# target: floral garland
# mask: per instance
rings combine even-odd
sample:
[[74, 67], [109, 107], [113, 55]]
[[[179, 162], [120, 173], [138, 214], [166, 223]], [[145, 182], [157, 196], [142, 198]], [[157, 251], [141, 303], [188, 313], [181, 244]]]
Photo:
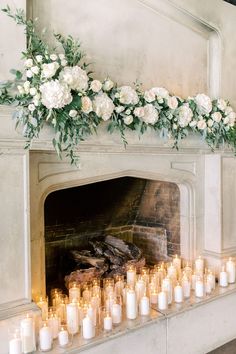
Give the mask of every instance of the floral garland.
[[174, 146], [178, 148], [179, 141], [188, 135], [189, 131], [201, 134], [212, 149], [225, 142], [236, 150], [236, 127], [235, 123], [236, 115], [228, 101], [221, 99], [211, 100], [206, 94], [201, 94], [185, 99], [172, 95], [164, 88], [158, 87], [142, 92], [140, 85], [119, 87], [107, 77], [103, 82], [93, 79], [88, 71], [88, 65], [82, 62], [83, 58], [79, 42], [70, 36], [66, 38], [59, 34], [54, 36], [63, 49], [63, 53], [59, 53], [55, 48], [52, 52], [46, 42], [41, 39], [37, 33], [32, 20], [26, 20], [23, 10], [17, 10], [13, 14], [8, 5], [3, 11], [14, 19], [16, 23], [24, 26], [27, 40], [27, 50], [23, 53], [24, 67], [23, 71], [15, 70], [10, 71], [15, 75], [14, 81], [0, 82], [0, 104], [12, 105], [17, 108], [14, 112], [14, 117], [17, 125], [23, 126], [23, 134], [27, 139], [27, 147], [29, 147], [32, 140], [38, 136], [45, 123], [50, 124], [54, 129], [53, 146], [60, 157], [63, 151], [70, 157], [72, 163], [76, 163], [78, 157], [76, 152], [78, 143], [95, 132], [100, 123], [109, 120], [108, 131], [119, 130], [123, 140], [126, 145], [125, 130], [130, 129], [142, 134], [150, 127], [164, 136], [174, 139]]

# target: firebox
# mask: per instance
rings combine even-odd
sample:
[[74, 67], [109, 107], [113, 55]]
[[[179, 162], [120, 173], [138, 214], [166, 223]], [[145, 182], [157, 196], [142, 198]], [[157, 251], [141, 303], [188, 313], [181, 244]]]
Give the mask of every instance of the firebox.
[[[45, 223], [45, 240], [46, 284], [48, 294], [52, 287], [64, 288], [64, 277], [78, 268], [72, 256], [74, 251], [87, 252], [91, 255], [94, 251], [94, 244], [101, 242], [108, 235], [119, 238], [135, 245], [141, 250], [144, 261], [151, 265], [161, 261], [167, 261], [172, 254], [180, 254], [180, 192], [178, 187], [175, 183], [130, 177], [124, 177], [56, 191], [48, 195], [45, 201], [44, 209]], [[115, 261], [106, 254], [109, 266], [105, 273], [107, 275], [121, 272], [121, 268], [116, 256]], [[80, 265], [86, 267], [85, 262]], [[122, 264], [122, 256], [119, 260]]]

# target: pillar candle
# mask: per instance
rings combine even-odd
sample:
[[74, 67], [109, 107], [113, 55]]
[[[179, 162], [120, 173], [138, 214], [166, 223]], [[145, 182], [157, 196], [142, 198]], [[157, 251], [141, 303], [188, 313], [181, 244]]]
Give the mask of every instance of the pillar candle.
[[158, 293], [158, 309], [161, 310], [166, 310], [168, 307], [168, 296], [166, 291], [162, 291]]
[[118, 280], [115, 284], [115, 289], [116, 295], [120, 296], [122, 295], [122, 291], [124, 287], [124, 282], [122, 280]]
[[167, 273], [170, 278], [173, 279], [173, 278], [176, 279], [177, 275], [177, 271], [174, 265], [171, 263], [171, 264], [167, 269]]
[[138, 303], [140, 300], [144, 295], [146, 287], [145, 281], [143, 279], [139, 279], [136, 283], [135, 285], [135, 289], [137, 298]]
[[200, 298], [204, 296], [204, 285], [202, 280], [200, 279], [202, 278], [197, 278], [195, 286], [195, 296]]
[[168, 295], [168, 304], [171, 304], [172, 302], [172, 285], [171, 280], [167, 277], [163, 279], [162, 284], [162, 291], [166, 291]]
[[133, 267], [129, 267], [126, 274], [127, 278], [127, 285], [134, 285], [136, 280], [136, 269]]
[[191, 286], [190, 282], [185, 274], [182, 279], [182, 283], [183, 293], [184, 298], [189, 298], [191, 293]]
[[93, 323], [90, 317], [88, 315], [83, 319], [82, 324], [82, 335], [84, 339], [90, 339], [94, 337], [95, 335], [95, 331]]
[[74, 300], [78, 301], [80, 297], [80, 289], [76, 284], [72, 284], [74, 285], [69, 289], [69, 299], [71, 303]]
[[143, 296], [140, 300], [139, 309], [141, 317], [142, 316], [146, 316], [150, 314], [150, 302], [148, 297], [147, 296]]
[[40, 297], [38, 303], [37, 301], [37, 306], [40, 307], [42, 315], [42, 319], [44, 322], [47, 318], [48, 314], [48, 302], [44, 299], [42, 298], [44, 297]]
[[19, 338], [14, 338], [9, 341], [9, 354], [22, 354], [22, 340]]
[[89, 302], [91, 297], [91, 291], [90, 290], [86, 288], [83, 292], [83, 298], [85, 302]]
[[207, 279], [206, 278], [205, 285], [205, 290], [206, 294], [209, 294], [207, 295], [211, 294], [212, 290], [212, 286], [211, 282]]
[[181, 267], [181, 259], [177, 256], [179, 255], [175, 255], [173, 259], [172, 260], [173, 265], [174, 265], [178, 272], [180, 271]]
[[235, 283], [236, 268], [235, 263], [232, 259], [231, 256], [228, 261], [226, 263], [226, 269], [228, 276], [228, 283]]
[[177, 284], [174, 289], [174, 301], [177, 303], [182, 303], [183, 301], [183, 289], [181, 285]]
[[201, 274], [203, 274], [204, 270], [204, 261], [200, 255], [195, 261], [195, 269], [196, 273]]
[[62, 327], [58, 334], [58, 338], [59, 346], [63, 347], [67, 345], [68, 345], [69, 341], [69, 335], [67, 330]]
[[41, 351], [47, 351], [51, 350], [52, 346], [52, 336], [50, 328], [45, 324], [44, 325], [40, 330], [39, 333], [39, 343]]
[[35, 337], [34, 322], [32, 318], [30, 318], [27, 314], [27, 318], [26, 318], [22, 320], [20, 325], [21, 329], [22, 349], [23, 354], [30, 353], [36, 350]]
[[122, 317], [122, 312], [121, 305], [117, 303], [113, 303], [112, 308], [111, 306], [111, 310], [112, 320], [113, 324], [117, 324], [121, 323]]
[[91, 319], [93, 323], [94, 326], [96, 326], [97, 319], [96, 316], [97, 318], [97, 313], [96, 308], [95, 308], [91, 306], [89, 306], [87, 310], [87, 314]]
[[152, 291], [150, 295], [150, 300], [151, 304], [156, 305], [158, 302], [158, 293], [156, 291]]
[[135, 291], [132, 289], [127, 289], [126, 300], [126, 313], [127, 319], [135, 319], [137, 316], [137, 303]]
[[211, 285], [211, 289], [214, 290], [215, 288], [215, 276], [211, 270], [207, 275], [207, 280]]
[[104, 326], [104, 330], [108, 331], [112, 330], [112, 317], [107, 314], [104, 318], [103, 324]]
[[58, 336], [59, 329], [60, 325], [60, 321], [59, 317], [56, 316], [58, 315], [53, 314], [53, 315], [49, 317], [48, 321], [48, 325], [51, 330], [53, 340], [54, 338], [55, 340]]
[[228, 285], [228, 276], [227, 272], [226, 272], [224, 267], [223, 266], [221, 273], [220, 271], [219, 284], [222, 287], [227, 287]]
[[189, 262], [187, 262], [185, 268], [184, 266], [184, 271], [187, 277], [190, 279], [192, 274], [192, 268]]
[[197, 275], [194, 273], [191, 275], [191, 287], [194, 291], [195, 290], [196, 282]]
[[71, 334], [75, 334], [78, 332], [79, 324], [78, 307], [77, 303], [76, 302], [72, 302], [72, 303], [66, 305], [67, 313], [67, 320], [68, 332]]

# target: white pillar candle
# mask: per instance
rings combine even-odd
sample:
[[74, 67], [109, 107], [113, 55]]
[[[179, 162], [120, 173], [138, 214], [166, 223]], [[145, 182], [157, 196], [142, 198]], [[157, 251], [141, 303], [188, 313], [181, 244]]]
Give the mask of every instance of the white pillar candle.
[[56, 315], [52, 315], [48, 320], [48, 325], [51, 330], [53, 340], [54, 338], [55, 340], [58, 336], [59, 329], [60, 325], [60, 320]]
[[67, 330], [63, 328], [62, 327], [58, 334], [58, 338], [59, 346], [63, 347], [67, 345], [68, 345], [69, 341], [69, 335]]
[[171, 265], [167, 268], [167, 272], [168, 276], [172, 279], [176, 279], [177, 277], [177, 271], [174, 265], [171, 263]]
[[172, 260], [173, 265], [174, 265], [178, 272], [180, 271], [181, 267], [181, 260], [179, 256], [177, 255], [176, 254]]
[[45, 321], [47, 319], [48, 313], [48, 303], [47, 301], [42, 298], [44, 297], [40, 297], [38, 303], [37, 301], [37, 306], [40, 307], [42, 316], [42, 320]]
[[195, 269], [196, 273], [201, 274], [199, 275], [203, 274], [204, 270], [204, 261], [202, 257], [200, 255], [195, 261]]
[[82, 324], [82, 335], [84, 339], [90, 339], [94, 337], [95, 335], [95, 331], [94, 327], [93, 322], [89, 316], [87, 316], [83, 319]]
[[146, 287], [145, 281], [141, 279], [140, 279], [136, 282], [135, 286], [135, 290], [137, 298], [138, 303], [140, 300], [144, 295]]
[[87, 310], [87, 314], [91, 319], [93, 323], [94, 326], [96, 326], [96, 322], [98, 321], [96, 321], [97, 313], [96, 308], [95, 308], [91, 306], [89, 306]]
[[212, 286], [211, 282], [207, 279], [206, 278], [205, 285], [205, 290], [206, 294], [211, 294], [212, 290]]
[[66, 320], [66, 304], [63, 302], [59, 304], [57, 309], [57, 313], [60, 318], [61, 322], [64, 322], [65, 324]]
[[171, 280], [167, 277], [163, 279], [162, 284], [162, 291], [166, 291], [168, 295], [168, 304], [171, 304], [172, 302], [172, 285]]
[[141, 317], [142, 316], [146, 316], [150, 314], [150, 302], [148, 297], [147, 296], [143, 296], [140, 300], [139, 309]]
[[105, 330], [109, 331], [112, 330], [112, 317], [107, 314], [104, 318], [103, 323], [104, 327], [104, 331]]
[[66, 305], [67, 313], [67, 320], [68, 332], [71, 334], [75, 334], [78, 332], [79, 324], [78, 307], [77, 303], [76, 302], [72, 302], [72, 303]]
[[191, 286], [190, 282], [185, 274], [182, 279], [182, 283], [183, 293], [184, 298], [189, 298], [191, 293]]
[[74, 302], [72, 301], [74, 300], [78, 301], [80, 297], [80, 288], [75, 285], [73, 285], [69, 290], [69, 298], [70, 302]]
[[117, 303], [113, 303], [112, 307], [111, 308], [111, 312], [112, 320], [113, 324], [117, 324], [121, 323], [122, 317], [122, 312], [121, 305]]
[[52, 346], [52, 337], [51, 330], [46, 324], [40, 329], [39, 334], [39, 343], [41, 351], [47, 351], [51, 350]]
[[226, 269], [228, 276], [228, 283], [235, 283], [236, 272], [236, 268], [235, 263], [232, 259], [231, 256], [228, 261], [226, 263]]
[[183, 301], [183, 290], [182, 286], [178, 284], [178, 286], [177, 284], [174, 288], [174, 301], [177, 303], [182, 303]]
[[227, 287], [228, 285], [228, 275], [224, 268], [223, 266], [221, 273], [220, 271], [219, 284], [222, 287]]
[[134, 286], [136, 279], [136, 269], [132, 267], [129, 267], [126, 274], [127, 280], [127, 285], [131, 285]]
[[22, 354], [22, 340], [19, 338], [14, 338], [9, 341], [9, 354]]
[[122, 280], [118, 280], [115, 284], [115, 291], [117, 296], [121, 296], [122, 295], [122, 291], [124, 287], [124, 282]]
[[197, 276], [194, 272], [191, 276], [191, 287], [194, 291], [195, 289]]
[[204, 296], [204, 286], [203, 281], [199, 278], [197, 278], [195, 286], [195, 296], [200, 298]]
[[134, 290], [132, 289], [127, 289], [126, 300], [126, 313], [127, 319], [135, 319], [137, 316], [137, 305], [136, 294]]
[[30, 353], [36, 350], [35, 337], [34, 322], [32, 318], [30, 318], [27, 314], [27, 318], [23, 319], [20, 324], [21, 330], [22, 347], [22, 351], [24, 354], [26, 353]]
[[83, 292], [83, 298], [85, 302], [89, 302], [91, 297], [91, 291], [89, 289], [85, 289]]
[[166, 310], [168, 307], [168, 295], [166, 291], [162, 291], [158, 293], [158, 309], [161, 310]]
[[158, 302], [158, 293], [156, 291], [152, 291], [150, 295], [150, 300], [151, 304], [156, 305]]
[[188, 262], [187, 262], [185, 267], [184, 268], [184, 272], [189, 279], [191, 279], [192, 272], [192, 268], [190, 263]]
[[207, 275], [207, 280], [211, 285], [211, 289], [214, 290], [215, 288], [215, 275], [210, 271]]

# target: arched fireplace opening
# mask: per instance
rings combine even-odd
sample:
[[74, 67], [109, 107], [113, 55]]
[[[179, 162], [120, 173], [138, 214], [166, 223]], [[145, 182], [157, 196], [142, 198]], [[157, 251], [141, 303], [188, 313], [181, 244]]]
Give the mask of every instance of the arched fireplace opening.
[[[44, 206], [45, 224], [45, 263], [47, 292], [53, 287], [64, 288], [64, 277], [74, 270], [79, 266], [72, 257], [72, 251], [79, 251], [83, 250], [94, 251], [91, 247], [91, 241], [102, 240], [104, 236], [111, 235], [136, 245], [142, 252], [147, 264], [153, 264], [162, 260], [166, 260], [172, 255], [180, 252], [180, 191], [177, 184], [169, 182], [130, 177], [121, 177], [76, 187], [64, 189], [53, 192], [46, 198]], [[105, 274], [109, 274], [110, 269]]]

